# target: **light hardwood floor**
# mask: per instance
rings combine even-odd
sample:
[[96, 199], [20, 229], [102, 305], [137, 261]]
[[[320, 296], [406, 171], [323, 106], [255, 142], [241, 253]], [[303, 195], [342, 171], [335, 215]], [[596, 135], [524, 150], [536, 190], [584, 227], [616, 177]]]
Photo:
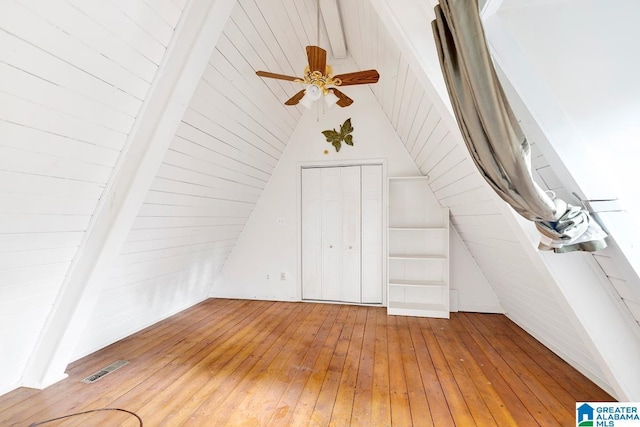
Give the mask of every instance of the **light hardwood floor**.
[[[22, 388], [0, 397], [0, 426], [22, 426], [70, 413], [105, 407], [119, 407], [135, 412], [144, 420], [144, 426], [346, 426], [350, 425], [373, 426], [568, 426], [575, 425], [575, 401], [614, 400], [607, 394], [502, 315], [453, 313], [450, 320], [387, 316], [385, 308], [342, 305], [211, 299], [69, 365], [68, 378], [42, 391]], [[100, 412], [46, 424], [50, 426], [138, 426], [138, 421], [126, 413]], [[130, 363], [90, 385], [81, 380], [120, 358]]]

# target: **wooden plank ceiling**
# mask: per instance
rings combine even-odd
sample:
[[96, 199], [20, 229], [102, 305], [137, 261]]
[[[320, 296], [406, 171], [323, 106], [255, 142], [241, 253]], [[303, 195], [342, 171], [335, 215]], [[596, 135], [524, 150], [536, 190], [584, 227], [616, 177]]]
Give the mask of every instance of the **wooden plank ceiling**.
[[18, 382], [31, 351], [90, 225], [92, 216], [117, 165], [119, 157], [173, 35], [185, 2], [116, 1], [111, 3], [69, 0], [40, 2], [22, 1], [3, 1], [0, 17], [0, 44], [2, 48], [0, 64], [0, 339], [2, 346], [0, 353], [0, 392]]
[[[114, 7], [102, 7], [101, 2], [57, 1], [49, 3], [11, 2], [11, 12], [0, 15], [0, 41], [15, 47], [0, 65], [0, 70], [12, 83], [2, 85], [0, 104], [0, 129], [13, 137], [0, 139], [0, 256], [16, 265], [0, 265], [0, 284], [10, 306], [0, 311], [0, 335], [15, 351], [0, 356], [1, 365], [13, 367], [10, 379], [0, 389], [20, 380], [13, 372], [20, 372], [83, 239], [93, 213], [109, 180], [185, 4], [181, 1], [114, 1]], [[226, 24], [186, 112], [104, 288], [96, 308], [78, 344], [75, 357], [85, 355], [207, 297], [211, 284], [224, 265], [303, 114], [303, 107], [284, 107], [283, 102], [301, 89], [293, 82], [257, 78], [255, 69], [300, 76], [306, 64], [305, 45], [317, 45], [316, 0], [239, 0]], [[455, 136], [445, 123], [418, 78], [369, 0], [342, 0], [339, 7], [349, 58], [334, 62], [325, 27], [321, 28], [321, 46], [327, 49], [336, 73], [375, 68], [381, 73], [380, 82], [370, 88], [442, 205], [451, 208], [453, 223], [512, 318], [592, 378], [602, 377], [599, 367], [575, 333], [572, 323], [555, 300], [548, 277], [533, 270], [520, 241], [502, 220], [502, 212]], [[16, 324], [30, 325], [26, 334], [15, 334]], [[19, 180], [18, 192], [2, 183]], [[15, 312], [15, 306], [31, 306], [28, 312]], [[18, 241], [25, 256], [14, 255]]]
[[[290, 138], [303, 111], [302, 107], [285, 107], [282, 102], [301, 89], [293, 82], [257, 78], [253, 72], [260, 69], [295, 76], [300, 75], [306, 64], [305, 45], [316, 44], [316, 1], [273, 0], [269, 1], [239, 0], [231, 14], [183, 120], [100, 299], [103, 303], [97, 308], [77, 349], [77, 358], [154, 321], [154, 316], [176, 309], [176, 302], [184, 298], [183, 306], [207, 296], [208, 286], [222, 268]], [[349, 54], [358, 69], [376, 68], [381, 74], [380, 83], [371, 87], [380, 105], [423, 174], [429, 176], [432, 189], [442, 205], [451, 208], [454, 225], [511, 316], [549, 346], [576, 363], [593, 377], [602, 377], [599, 367], [577, 336], [570, 320], [555, 299], [547, 277], [533, 270], [519, 240], [505, 224], [495, 199], [446, 125], [410, 65], [390, 35], [383, 21], [368, 0], [355, 0], [339, 3]], [[138, 305], [143, 298], [153, 302], [153, 310], [140, 312]], [[335, 72], [352, 71], [352, 64], [336, 61]], [[323, 26], [320, 44], [328, 50], [330, 64], [332, 55]]]

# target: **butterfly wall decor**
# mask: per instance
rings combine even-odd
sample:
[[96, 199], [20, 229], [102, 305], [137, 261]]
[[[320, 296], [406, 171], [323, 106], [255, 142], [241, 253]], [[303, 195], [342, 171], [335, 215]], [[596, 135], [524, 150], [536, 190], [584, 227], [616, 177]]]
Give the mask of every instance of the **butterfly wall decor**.
[[335, 129], [322, 131], [322, 133], [325, 137], [327, 142], [331, 143], [335, 148], [338, 153], [341, 148], [342, 142], [348, 145], [352, 146], [354, 145], [352, 133], [354, 129], [351, 123], [351, 118], [348, 118], [340, 127], [340, 131], [336, 131]]

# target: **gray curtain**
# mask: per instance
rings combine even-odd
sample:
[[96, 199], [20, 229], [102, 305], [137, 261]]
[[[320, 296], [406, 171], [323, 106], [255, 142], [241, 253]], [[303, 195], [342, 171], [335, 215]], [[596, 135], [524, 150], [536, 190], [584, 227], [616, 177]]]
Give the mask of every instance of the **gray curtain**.
[[530, 162], [530, 146], [517, 121], [504, 94], [498, 79], [487, 47], [476, 0], [440, 0], [440, 5], [435, 7], [436, 19], [432, 24], [441, 65], [448, 91], [459, 126], [472, 159], [489, 185], [522, 216], [534, 222], [541, 234], [540, 249], [566, 252], [578, 250], [593, 251], [606, 247], [605, 239], [606, 235], [585, 210], [568, 204], [560, 199], [552, 198], [533, 181]]

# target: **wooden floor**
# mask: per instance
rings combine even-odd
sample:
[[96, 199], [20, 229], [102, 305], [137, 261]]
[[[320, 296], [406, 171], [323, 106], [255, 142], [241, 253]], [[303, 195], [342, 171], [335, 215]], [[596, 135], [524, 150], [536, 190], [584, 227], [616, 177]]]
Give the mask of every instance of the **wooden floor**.
[[[68, 378], [43, 391], [19, 389], [0, 397], [0, 426], [23, 426], [66, 414], [97, 408], [116, 407], [136, 412], [147, 426], [305, 426], [313, 425], [412, 426], [575, 426], [575, 401], [614, 400], [502, 315], [452, 313], [451, 320], [388, 316], [384, 308], [302, 303], [288, 303], [211, 299], [70, 365]], [[139, 426], [135, 417], [124, 413], [100, 412], [46, 424], [50, 426]], [[90, 385], [80, 380], [119, 359], [130, 360], [127, 365]]]

